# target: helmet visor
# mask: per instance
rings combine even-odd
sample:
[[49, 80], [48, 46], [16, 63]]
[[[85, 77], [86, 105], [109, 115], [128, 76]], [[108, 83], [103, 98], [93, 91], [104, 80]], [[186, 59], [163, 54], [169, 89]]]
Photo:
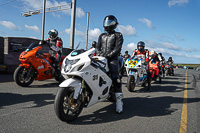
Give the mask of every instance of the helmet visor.
[[103, 26], [112, 26], [117, 24], [117, 20], [104, 20]]
[[48, 36], [55, 36], [55, 32], [51, 32], [51, 30], [48, 34], [50, 35]]

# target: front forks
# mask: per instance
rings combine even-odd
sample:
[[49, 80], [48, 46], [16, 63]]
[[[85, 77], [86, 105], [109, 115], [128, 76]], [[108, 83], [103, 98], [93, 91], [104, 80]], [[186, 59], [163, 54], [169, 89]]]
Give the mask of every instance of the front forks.
[[83, 89], [84, 88], [85, 88], [84, 80], [83, 79], [81, 85], [76, 87], [74, 91], [74, 94], [73, 99], [77, 100], [80, 94], [81, 96]]

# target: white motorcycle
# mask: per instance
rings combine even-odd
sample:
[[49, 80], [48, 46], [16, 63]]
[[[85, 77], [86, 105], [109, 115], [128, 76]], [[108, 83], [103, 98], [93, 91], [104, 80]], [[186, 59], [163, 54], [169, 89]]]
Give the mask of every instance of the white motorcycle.
[[145, 87], [148, 82], [147, 81], [147, 74], [146, 67], [147, 66], [143, 65], [144, 61], [142, 58], [138, 58], [136, 54], [133, 58], [131, 58], [127, 59], [125, 64], [126, 70], [128, 76], [127, 85], [127, 89], [131, 92], [133, 92], [136, 86], [137, 86], [141, 85]]
[[104, 57], [96, 56], [92, 57], [92, 55], [95, 50], [94, 48], [87, 51], [81, 50], [75, 50], [70, 53], [64, 60], [61, 68], [61, 72], [63, 76], [66, 80], [62, 82], [59, 86], [60, 87], [56, 95], [54, 105], [55, 112], [58, 118], [63, 121], [68, 122], [75, 120], [79, 115], [84, 107], [89, 107], [97, 103], [106, 99], [113, 100], [115, 100], [112, 92], [111, 93], [112, 87], [111, 89], [112, 82], [111, 78], [107, 75], [108, 70], [109, 71], [107, 63], [107, 59]]

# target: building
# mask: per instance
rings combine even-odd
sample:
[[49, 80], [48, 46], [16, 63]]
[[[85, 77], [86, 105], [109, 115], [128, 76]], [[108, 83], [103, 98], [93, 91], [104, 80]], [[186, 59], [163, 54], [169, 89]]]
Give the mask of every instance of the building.
[[[0, 37], [0, 71], [5, 71], [9, 73], [13, 73], [14, 71], [18, 66], [21, 62], [19, 60], [19, 55], [20, 55], [22, 51], [26, 50], [27, 47], [32, 43], [39, 43], [40, 40], [31, 38], [19, 37]], [[63, 48], [63, 55], [67, 55], [73, 50], [68, 48]], [[45, 45], [42, 50], [41, 52], [48, 53], [49, 49], [50, 48], [46, 45]]]

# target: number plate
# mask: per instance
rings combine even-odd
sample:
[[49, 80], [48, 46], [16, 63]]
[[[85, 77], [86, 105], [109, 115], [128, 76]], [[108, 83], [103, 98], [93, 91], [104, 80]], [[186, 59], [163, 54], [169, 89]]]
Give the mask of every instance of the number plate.
[[129, 67], [135, 67], [135, 66], [137, 63], [137, 61], [132, 61], [130, 60], [128, 61]]

